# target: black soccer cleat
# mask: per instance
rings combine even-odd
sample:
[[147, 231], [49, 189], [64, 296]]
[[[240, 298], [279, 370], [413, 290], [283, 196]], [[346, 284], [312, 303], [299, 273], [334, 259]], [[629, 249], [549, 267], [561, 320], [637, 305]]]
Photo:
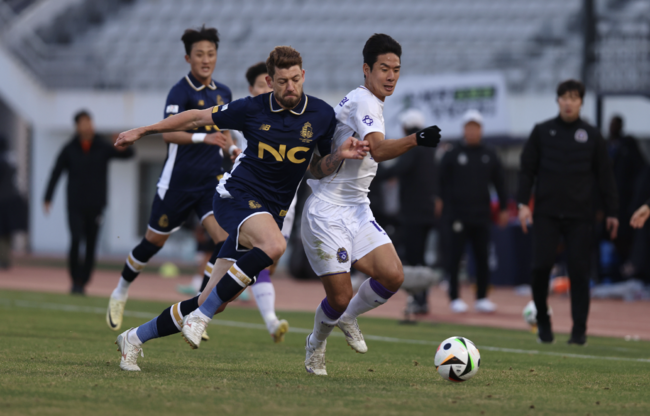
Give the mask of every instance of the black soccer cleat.
[[541, 343], [550, 344], [554, 342], [554, 336], [551, 327], [550, 321], [548, 322], [538, 322], [538, 342]]
[[568, 345], [572, 345], [585, 346], [587, 341], [586, 337], [587, 336], [583, 334], [581, 335], [571, 335], [570, 339], [567, 342]]

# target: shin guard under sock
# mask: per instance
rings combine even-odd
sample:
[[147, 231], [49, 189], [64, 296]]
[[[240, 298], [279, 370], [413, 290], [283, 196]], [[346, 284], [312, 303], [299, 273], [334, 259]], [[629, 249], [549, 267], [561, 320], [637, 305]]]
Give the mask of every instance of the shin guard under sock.
[[122, 277], [128, 282], [133, 282], [135, 279], [144, 268], [150, 259], [162, 248], [155, 245], [144, 238], [143, 238], [141, 242], [136, 246], [128, 256], [122, 271]]
[[369, 278], [362, 283], [356, 295], [353, 297], [341, 318], [344, 322], [350, 322], [357, 318], [360, 315], [386, 303], [387, 301], [395, 292], [390, 291], [373, 278]]

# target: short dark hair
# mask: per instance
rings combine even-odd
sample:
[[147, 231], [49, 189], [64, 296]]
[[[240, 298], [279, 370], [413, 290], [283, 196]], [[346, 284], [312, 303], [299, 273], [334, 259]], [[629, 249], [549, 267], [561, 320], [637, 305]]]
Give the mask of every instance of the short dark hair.
[[573, 79], [569, 79], [560, 83], [557, 88], [557, 97], [561, 97], [566, 93], [572, 91], [577, 91], [581, 99], [585, 98], [584, 97], [585, 91], [585, 87], [583, 83], [577, 80]]
[[250, 86], [253, 87], [258, 76], [264, 74], [269, 74], [265, 62], [259, 62], [249, 68], [246, 72], [246, 78]]
[[283, 69], [287, 69], [297, 65], [302, 69], [302, 59], [299, 52], [290, 46], [277, 46], [270, 54], [266, 62], [267, 74], [273, 79], [276, 68]]
[[92, 118], [89, 112], [90, 111], [88, 111], [84, 109], [77, 112], [74, 116], [74, 120], [75, 124], [78, 124], [80, 119], [84, 117], [86, 117], [92, 120]]
[[367, 41], [363, 49], [363, 55], [364, 63], [369, 65], [371, 71], [379, 56], [380, 55], [389, 53], [393, 53], [401, 59], [402, 49], [399, 43], [391, 37], [385, 34], [373, 34]]
[[214, 43], [216, 49], [218, 50], [219, 42], [220, 41], [218, 32], [216, 28], [206, 28], [204, 24], [199, 30], [191, 29], [186, 29], [181, 39], [184, 44], [185, 50], [187, 55], [191, 54], [193, 44], [205, 40]]

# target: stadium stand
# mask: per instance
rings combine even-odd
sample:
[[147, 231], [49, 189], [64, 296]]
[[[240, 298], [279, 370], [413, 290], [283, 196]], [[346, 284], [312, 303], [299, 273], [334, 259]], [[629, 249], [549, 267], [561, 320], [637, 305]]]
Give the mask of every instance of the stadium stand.
[[[49, 87], [153, 90], [164, 89], [177, 80], [178, 73], [186, 70], [185, 63], [177, 57], [182, 52], [179, 38], [184, 29], [204, 23], [218, 27], [222, 35], [216, 77], [237, 91], [245, 89], [245, 81], [240, 71], [251, 63], [265, 58], [273, 46], [289, 43], [303, 53], [311, 90], [349, 90], [357, 84], [361, 63], [360, 49], [370, 33], [388, 32], [403, 44], [404, 61], [409, 74], [425, 74], [499, 69], [505, 72], [510, 91], [539, 91], [553, 86], [559, 79], [580, 75], [582, 42], [580, 20], [581, 0], [497, 0], [479, 3], [466, 0], [404, 0], [398, 3], [388, 0], [332, 1], [307, 0], [278, 3], [259, 0], [222, 1], [118, 0], [109, 2], [98, 0], [66, 1], [70, 4], [30, 31], [7, 29], [3, 37], [13, 52]], [[11, 0], [16, 20], [44, 2]]]

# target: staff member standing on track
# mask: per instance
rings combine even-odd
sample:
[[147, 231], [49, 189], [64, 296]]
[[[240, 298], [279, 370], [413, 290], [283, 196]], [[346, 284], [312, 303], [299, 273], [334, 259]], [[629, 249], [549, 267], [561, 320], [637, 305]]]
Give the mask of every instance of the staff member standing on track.
[[[119, 150], [96, 134], [90, 114], [86, 111], [81, 111], [75, 115], [76, 134], [64, 147], [58, 157], [50, 178], [44, 200], [45, 215], [49, 214], [51, 203], [56, 185], [63, 171], [68, 171], [67, 201], [68, 217], [71, 236], [71, 243], [68, 262], [69, 271], [73, 282], [71, 293], [83, 295], [94, 266], [96, 242], [104, 208], [107, 201], [107, 186], [108, 162], [113, 158], [127, 159], [134, 155], [133, 149]], [[82, 240], [85, 241], [85, 261], [79, 261], [79, 247]]]
[[[586, 327], [590, 301], [589, 282], [591, 251], [593, 245], [594, 185], [600, 192], [604, 202], [606, 217], [606, 227], [612, 239], [616, 238], [618, 226], [618, 199], [611, 163], [608, 156], [606, 143], [597, 129], [579, 118], [585, 90], [584, 84], [574, 79], [560, 83], [557, 89], [558, 116], [535, 126], [522, 152], [520, 177], [517, 198], [521, 227], [526, 234], [528, 225], [534, 223], [532, 284], [533, 298], [537, 309], [538, 341], [544, 343], [552, 343], [554, 339], [547, 307], [547, 301], [550, 273], [553, 266], [560, 237], [564, 239], [567, 249], [567, 263], [571, 289], [571, 304], [573, 323], [569, 344], [584, 345], [586, 341]], [[535, 184], [535, 217], [527, 204]]]
[[439, 181], [440, 194], [443, 202], [442, 225], [449, 247], [446, 260], [449, 279], [450, 308], [453, 313], [465, 313], [469, 307], [459, 296], [458, 280], [459, 266], [467, 241], [471, 242], [476, 262], [476, 278], [477, 288], [475, 310], [480, 313], [491, 313], [496, 311], [496, 305], [487, 298], [487, 290], [489, 278], [489, 268], [488, 251], [490, 239], [490, 184], [494, 187], [498, 196], [501, 211], [499, 222], [501, 226], [507, 225], [508, 218], [503, 169], [495, 152], [481, 144], [483, 117], [477, 110], [468, 110], [463, 117], [464, 133], [464, 141], [445, 154], [440, 164]]

